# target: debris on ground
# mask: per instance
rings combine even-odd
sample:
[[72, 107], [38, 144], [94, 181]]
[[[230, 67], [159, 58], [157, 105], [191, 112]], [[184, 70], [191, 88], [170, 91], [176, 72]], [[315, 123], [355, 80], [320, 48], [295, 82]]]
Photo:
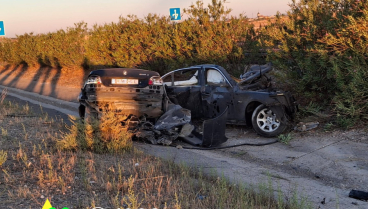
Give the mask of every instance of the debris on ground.
[[167, 130], [172, 128], [173, 127], [181, 126], [187, 124], [191, 121], [191, 114], [190, 110], [183, 108], [179, 105], [169, 105], [168, 110], [159, 118], [154, 127], [157, 130]]
[[294, 128], [294, 130], [300, 131], [302, 132], [310, 130], [318, 127], [319, 123], [320, 122], [311, 122], [307, 123], [299, 122]]
[[361, 191], [357, 190], [351, 190], [349, 194], [349, 197], [360, 200], [363, 200], [368, 201], [368, 192]]
[[186, 137], [190, 135], [192, 133], [195, 128], [195, 126], [191, 124], [188, 123], [184, 125], [181, 130], [179, 134], [179, 137]]
[[[183, 108], [179, 105], [170, 104], [167, 111], [158, 119], [155, 125], [145, 120], [145, 118], [141, 118], [133, 131], [135, 138], [152, 144], [171, 145], [173, 141], [179, 137], [193, 145], [209, 147], [218, 145], [228, 140], [225, 136], [226, 120], [227, 109], [219, 116], [215, 118], [203, 121], [202, 127], [197, 127], [191, 124], [191, 111], [187, 109]], [[201, 129], [201, 132], [197, 131]]]
[[[157, 121], [155, 125], [150, 122], [146, 121], [145, 118], [140, 120], [135, 128], [134, 132], [137, 139], [145, 141], [152, 144], [171, 145], [173, 141], [177, 139], [180, 134], [188, 134], [187, 132], [191, 132], [195, 127], [191, 128], [192, 125], [189, 124], [191, 120], [191, 113], [188, 109], [183, 108], [179, 105], [169, 105], [168, 109]], [[184, 129], [181, 127], [185, 127]]]

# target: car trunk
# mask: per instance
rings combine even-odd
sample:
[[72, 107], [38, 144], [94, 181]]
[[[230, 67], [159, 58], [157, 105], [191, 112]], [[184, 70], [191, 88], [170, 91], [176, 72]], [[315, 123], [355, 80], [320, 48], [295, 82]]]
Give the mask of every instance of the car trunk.
[[101, 111], [107, 106], [114, 109], [118, 113], [130, 115], [129, 114], [138, 116], [145, 115], [149, 117], [157, 117], [162, 114], [162, 104], [163, 86], [150, 84], [150, 78], [153, 76], [160, 76], [157, 72], [135, 69], [118, 68], [116, 69], [108, 69], [92, 71], [88, 78], [99, 77], [98, 83], [86, 84], [84, 89], [87, 99], [88, 104], [96, 110]]

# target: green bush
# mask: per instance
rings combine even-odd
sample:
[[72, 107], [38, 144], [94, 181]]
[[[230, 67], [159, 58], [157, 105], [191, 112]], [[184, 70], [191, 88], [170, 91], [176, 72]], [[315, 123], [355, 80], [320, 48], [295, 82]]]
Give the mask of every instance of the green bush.
[[120, 17], [118, 23], [106, 24], [102, 26], [95, 25], [91, 31], [87, 46], [87, 58], [89, 66], [99, 66], [103, 65], [125, 67], [137, 67], [157, 71], [162, 74], [174, 69], [195, 64], [206, 63], [215, 63], [229, 66], [231, 71], [237, 67], [243, 71], [245, 65], [249, 63], [249, 57], [244, 57], [244, 52], [258, 50], [258, 44], [257, 37], [252, 28], [247, 22], [245, 17], [241, 16], [226, 21], [226, 17], [230, 10], [225, 10], [222, 5], [222, 1], [214, 1], [208, 7], [209, 14], [199, 0], [196, 5], [192, 5], [190, 9], [183, 11], [191, 17], [179, 23], [172, 22], [169, 17], [165, 17], [149, 14], [143, 19], [139, 19], [135, 16]]
[[336, 0], [312, 1], [302, 0], [298, 3], [294, 2], [290, 5], [291, 9], [288, 13], [287, 19], [278, 17], [276, 23], [262, 30], [262, 43], [266, 46], [277, 50], [269, 50], [270, 54], [268, 59], [274, 62], [278, 68], [283, 70], [291, 82], [292, 88], [306, 101], [326, 105], [333, 105], [337, 117], [348, 117], [350, 125], [353, 121], [368, 120], [368, 67], [367, 63], [368, 51], [368, 6], [367, 1], [343, 0]]
[[62, 30], [58, 30], [57, 32], [41, 35], [40, 40], [42, 46], [42, 50], [39, 55], [41, 63], [52, 67], [57, 67], [61, 68], [65, 67], [68, 68], [79, 67], [83, 66], [85, 58], [85, 43], [87, 39], [87, 24], [83, 22], [75, 24], [75, 28], [67, 28], [67, 31]]
[[39, 64], [39, 60], [38, 59], [39, 55], [42, 50], [40, 46], [39, 36], [36, 36], [32, 34], [34, 33], [27, 34], [26, 32], [26, 34], [19, 36], [17, 36], [17, 40], [14, 44], [18, 45], [17, 46], [16, 50], [18, 50], [18, 55], [21, 60], [29, 66], [33, 67], [38, 65]]
[[22, 63], [22, 60], [19, 55], [18, 44], [17, 42], [10, 39], [6, 39], [0, 43], [1, 48], [0, 49], [0, 61], [2, 61], [11, 64], [18, 65]]

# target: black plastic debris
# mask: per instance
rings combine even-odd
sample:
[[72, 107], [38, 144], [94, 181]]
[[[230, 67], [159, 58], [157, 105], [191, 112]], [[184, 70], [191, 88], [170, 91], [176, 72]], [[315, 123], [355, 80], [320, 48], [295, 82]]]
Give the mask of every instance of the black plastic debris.
[[217, 146], [227, 141], [227, 139], [225, 135], [226, 127], [226, 119], [228, 108], [229, 107], [227, 107], [224, 112], [223, 112], [217, 117], [212, 119], [206, 120], [203, 122], [202, 127], [203, 132], [201, 133], [198, 132], [194, 130], [191, 134], [185, 137], [181, 137], [184, 141], [188, 143], [196, 146], [211, 147]]
[[239, 83], [240, 84], [245, 84], [250, 83], [258, 78], [263, 75], [271, 71], [272, 69], [272, 63], [269, 63], [265, 65], [255, 65], [250, 68], [249, 71], [240, 76], [241, 80]]
[[349, 194], [349, 197], [352, 198], [360, 200], [363, 200], [368, 201], [368, 192], [361, 191], [357, 190], [351, 190]]
[[[158, 120], [155, 125], [144, 120], [140, 120], [138, 125], [134, 131], [136, 139], [142, 140], [152, 144], [172, 145], [170, 144], [179, 137], [190, 144], [205, 147], [211, 147], [219, 145], [227, 141], [225, 134], [226, 124], [226, 119], [228, 108], [225, 109], [218, 117], [204, 121], [201, 127], [198, 127], [191, 124], [191, 111], [181, 107], [180, 105], [170, 105], [167, 112], [164, 113]], [[198, 128], [202, 131], [198, 132]]]
[[301, 122], [297, 124], [294, 128], [294, 130], [301, 131], [301, 132], [310, 130], [318, 127], [319, 123], [320, 122], [313, 122], [305, 123]]
[[190, 110], [183, 108], [179, 105], [169, 105], [168, 110], [159, 118], [154, 127], [154, 129], [159, 130], [166, 130], [170, 129], [174, 127], [185, 125], [185, 124], [190, 123], [191, 119], [191, 114]]

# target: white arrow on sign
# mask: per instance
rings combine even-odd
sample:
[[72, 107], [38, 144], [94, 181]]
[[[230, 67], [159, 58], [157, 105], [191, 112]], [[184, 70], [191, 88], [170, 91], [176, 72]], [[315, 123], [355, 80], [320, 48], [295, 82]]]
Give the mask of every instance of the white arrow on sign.
[[174, 10], [174, 14], [172, 16], [175, 18], [173, 19], [177, 19], [178, 18], [178, 14], [177, 14], [176, 10]]

